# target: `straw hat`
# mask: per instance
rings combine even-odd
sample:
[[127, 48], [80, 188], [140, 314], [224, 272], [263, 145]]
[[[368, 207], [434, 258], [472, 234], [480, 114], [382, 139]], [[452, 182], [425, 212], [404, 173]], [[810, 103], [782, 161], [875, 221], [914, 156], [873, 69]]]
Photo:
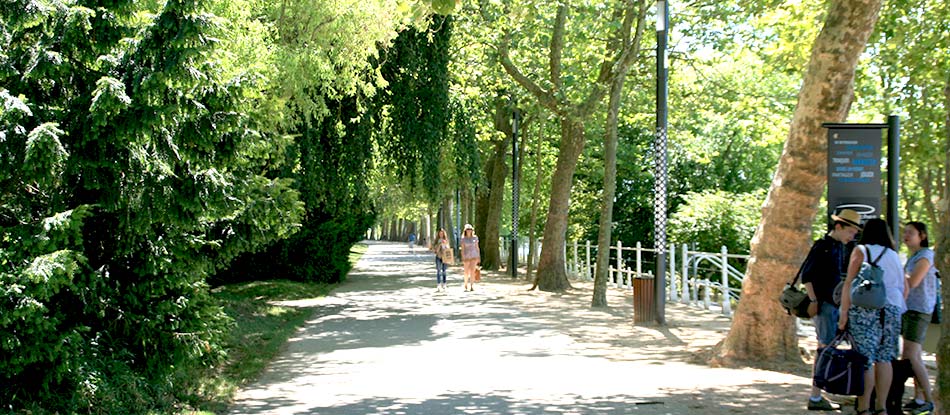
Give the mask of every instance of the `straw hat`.
[[855, 211], [851, 209], [844, 209], [836, 214], [832, 214], [831, 217], [833, 220], [842, 222], [855, 227], [860, 230], [862, 229], [861, 220], [861, 215]]
[[463, 232], [467, 230], [474, 230], [473, 226], [470, 224], [465, 224], [463, 230]]

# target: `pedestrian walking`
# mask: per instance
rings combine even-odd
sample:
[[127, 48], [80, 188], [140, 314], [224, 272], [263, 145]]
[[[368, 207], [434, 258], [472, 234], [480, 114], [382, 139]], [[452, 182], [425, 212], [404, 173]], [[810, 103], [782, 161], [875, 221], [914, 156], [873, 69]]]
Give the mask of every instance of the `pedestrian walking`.
[[[845, 254], [845, 245], [852, 241], [861, 228], [860, 214], [850, 209], [844, 209], [830, 217], [833, 221], [831, 230], [821, 239], [815, 241], [802, 267], [801, 280], [811, 301], [808, 311], [815, 326], [819, 349], [831, 343], [836, 334], [839, 311], [834, 298], [834, 290], [841, 280], [846, 271]], [[832, 411], [839, 408], [821, 395], [821, 390], [816, 386], [812, 386], [811, 393], [807, 405], [808, 410]]]
[[[903, 269], [886, 221], [875, 217], [865, 223], [859, 244], [852, 252], [842, 293], [838, 329], [843, 330], [848, 329], [854, 339], [857, 351], [868, 358], [868, 365], [864, 371], [865, 388], [856, 405], [856, 415], [877, 415], [886, 413], [886, 400], [893, 377], [892, 362], [899, 356], [899, 340], [901, 329], [901, 317], [905, 310], [905, 282]], [[874, 309], [853, 305], [851, 301], [851, 287], [864, 262], [875, 263], [883, 270], [883, 283], [886, 299], [882, 309]], [[872, 389], [876, 394], [876, 403], [869, 402]]]
[[908, 286], [906, 300], [907, 311], [903, 314], [902, 323], [903, 350], [901, 357], [910, 361], [915, 381], [915, 397], [903, 405], [903, 409], [914, 414], [933, 411], [934, 407], [928, 374], [922, 359], [922, 348], [935, 306], [937, 293], [937, 281], [934, 250], [930, 249], [926, 224], [919, 222], [909, 222], [903, 229], [903, 241], [911, 253], [904, 267], [906, 282]]
[[461, 254], [464, 271], [464, 287], [465, 291], [473, 291], [475, 282], [475, 274], [480, 264], [480, 252], [478, 244], [478, 238], [475, 234], [474, 227], [470, 224], [466, 224], [463, 231], [463, 235], [460, 242]]
[[447, 284], [447, 265], [454, 262], [454, 254], [445, 230], [440, 228], [430, 249], [435, 253], [435, 257], [437, 280], [437, 291], [445, 291]]
[[408, 244], [410, 249], [414, 254], [414, 246], [416, 239], [416, 235], [412, 232], [411, 231], [408, 237]]

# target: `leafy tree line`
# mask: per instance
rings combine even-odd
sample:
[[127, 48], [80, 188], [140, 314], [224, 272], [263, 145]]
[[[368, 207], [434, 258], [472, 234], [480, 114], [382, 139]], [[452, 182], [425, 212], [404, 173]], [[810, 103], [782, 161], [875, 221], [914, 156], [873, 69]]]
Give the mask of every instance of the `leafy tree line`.
[[289, 235], [302, 215], [302, 204], [286, 178], [267, 178], [263, 162], [275, 151], [254, 121], [253, 99], [242, 92], [241, 79], [224, 79], [207, 56], [214, 30], [210, 15], [202, 13], [200, 2], [172, 1], [148, 16], [131, 1], [105, 5], [4, 3], [3, 104], [0, 129], [2, 162], [2, 271], [2, 384], [0, 399], [14, 409], [32, 401], [53, 409], [136, 413], [143, 404], [160, 407], [178, 401], [177, 391], [188, 389], [190, 369], [212, 365], [221, 358], [220, 337], [227, 326], [220, 309], [210, 301], [205, 280], [240, 254]]
[[386, 1], [289, 5], [285, 2], [221, 2], [194, 0], [155, 2], [15, 1], [0, 4], [0, 359], [1, 410], [97, 413], [141, 413], [166, 410], [202, 400], [199, 380], [223, 361], [222, 339], [230, 321], [209, 295], [209, 281], [216, 284], [251, 278], [285, 278], [330, 282], [341, 281], [348, 269], [347, 252], [375, 219], [376, 211], [368, 195], [368, 181], [388, 124], [384, 78], [380, 78], [380, 51], [386, 51], [401, 30], [426, 39], [433, 10], [429, 3]]

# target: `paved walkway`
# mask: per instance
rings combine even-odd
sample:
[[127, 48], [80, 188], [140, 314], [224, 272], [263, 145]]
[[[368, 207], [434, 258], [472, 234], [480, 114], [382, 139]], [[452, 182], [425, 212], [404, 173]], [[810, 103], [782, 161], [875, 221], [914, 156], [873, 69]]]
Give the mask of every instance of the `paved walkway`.
[[[748, 414], [802, 414], [810, 382], [808, 368], [802, 364], [786, 373], [751, 369], [712, 368], [705, 365], [705, 355], [730, 327], [727, 319], [688, 306], [669, 304], [667, 311], [667, 328], [632, 326], [629, 293], [610, 288], [610, 311], [590, 310], [591, 284], [574, 282], [575, 289], [565, 295], [526, 291], [527, 284], [502, 275], [488, 275], [473, 293], [462, 291], [460, 267], [450, 268], [448, 292], [435, 292], [433, 256], [416, 249], [415, 254], [403, 245], [372, 243], [345, 283], [326, 298], [310, 300], [319, 304], [319, 310], [257, 381], [238, 394], [230, 414]], [[805, 338], [801, 346], [814, 349]]]

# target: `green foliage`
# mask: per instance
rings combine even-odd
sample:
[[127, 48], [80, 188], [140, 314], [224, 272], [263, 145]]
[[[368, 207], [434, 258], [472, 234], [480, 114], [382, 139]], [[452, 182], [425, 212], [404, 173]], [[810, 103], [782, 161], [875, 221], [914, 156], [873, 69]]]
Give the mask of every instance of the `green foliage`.
[[455, 168], [455, 175], [463, 183], [475, 184], [480, 181], [481, 165], [475, 127], [470, 111], [465, 104], [458, 100], [454, 100], [451, 113], [452, 117], [451, 130], [452, 143], [454, 143], [452, 156]]
[[695, 250], [707, 252], [719, 252], [722, 246], [726, 247], [730, 253], [749, 253], [749, 244], [761, 217], [761, 208], [765, 195], [764, 190], [748, 193], [731, 193], [717, 190], [700, 193], [690, 192], [684, 196], [684, 202], [672, 216], [668, 226], [671, 241], [696, 243]]
[[[901, 121], [900, 214], [903, 220], [922, 220], [939, 232], [936, 225], [945, 211], [941, 212], [939, 205], [946, 202], [947, 195], [942, 194], [946, 179], [946, 151], [950, 143], [950, 132], [946, 131], [949, 109], [943, 92], [950, 81], [950, 8], [946, 2], [933, 0], [916, 2], [900, 0], [885, 2], [878, 24], [868, 46], [869, 57], [864, 60], [855, 85], [857, 98], [852, 118], [859, 122], [884, 122], [884, 115], [898, 115]], [[938, 240], [940, 235], [931, 235], [931, 240]]]
[[360, 113], [356, 97], [337, 101], [328, 101], [330, 116], [319, 119], [302, 120], [294, 143], [287, 148], [291, 158], [299, 161], [292, 169], [288, 166], [279, 174], [293, 178], [293, 183], [306, 207], [306, 215], [298, 232], [291, 237], [273, 244], [261, 253], [250, 253], [240, 258], [235, 266], [218, 274], [216, 281], [233, 281], [262, 278], [267, 279], [277, 278], [332, 283], [341, 282], [351, 267], [346, 256], [353, 244], [364, 238], [364, 232], [375, 222], [375, 212], [372, 201], [368, 199], [367, 172], [372, 169], [373, 142], [373, 112]]
[[288, 179], [267, 179], [268, 164], [279, 160], [280, 141], [255, 130], [254, 95], [245, 93], [243, 78], [226, 78], [222, 69], [209, 60], [219, 30], [201, 2], [169, 1], [159, 6], [146, 3], [117, 2], [89, 8], [72, 2], [8, 2], [1, 5], [0, 108], [0, 274], [4, 293], [0, 302], [0, 384], [0, 400], [12, 410], [38, 405], [53, 412], [138, 413], [165, 408], [193, 393], [195, 376], [222, 360], [222, 335], [229, 321], [208, 294], [205, 278], [243, 252], [252, 251], [292, 233], [304, 210]]
[[383, 99], [390, 122], [387, 126], [388, 137], [380, 143], [388, 161], [387, 167], [394, 171], [398, 179], [407, 179], [412, 189], [421, 175], [422, 187], [431, 200], [437, 200], [440, 187], [441, 175], [420, 173], [439, 171], [440, 149], [445, 145], [450, 121], [448, 64], [450, 39], [452, 31], [452, 17], [433, 15], [426, 30], [410, 29], [402, 32], [383, 58], [383, 64], [380, 70], [389, 85]]
[[333, 286], [320, 283], [305, 283], [282, 280], [272, 280], [230, 284], [215, 288], [211, 294], [222, 307], [227, 316], [234, 321], [225, 338], [224, 346], [228, 353], [228, 360], [214, 369], [212, 375], [202, 380], [204, 395], [200, 401], [190, 402], [192, 406], [220, 413], [225, 412], [235, 391], [257, 378], [269, 362], [276, 357], [286, 342], [313, 314], [317, 307], [314, 302], [302, 302], [298, 305], [275, 302], [314, 299], [326, 296]]

